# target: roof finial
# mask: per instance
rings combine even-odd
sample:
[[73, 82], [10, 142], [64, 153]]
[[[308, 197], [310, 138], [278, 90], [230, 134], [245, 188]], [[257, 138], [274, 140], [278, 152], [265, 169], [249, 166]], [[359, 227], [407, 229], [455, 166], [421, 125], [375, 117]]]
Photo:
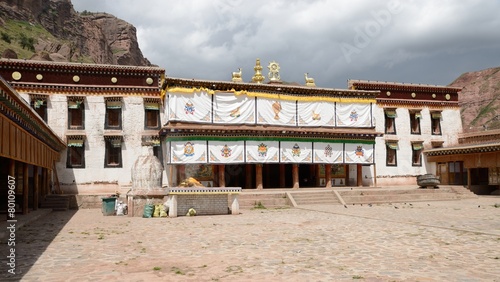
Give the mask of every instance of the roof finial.
[[256, 64], [254, 67], [255, 74], [254, 75], [252, 78], [252, 82], [261, 84], [265, 79], [263, 75], [262, 74], [262, 67], [260, 64], [260, 60], [258, 57], [256, 60]]

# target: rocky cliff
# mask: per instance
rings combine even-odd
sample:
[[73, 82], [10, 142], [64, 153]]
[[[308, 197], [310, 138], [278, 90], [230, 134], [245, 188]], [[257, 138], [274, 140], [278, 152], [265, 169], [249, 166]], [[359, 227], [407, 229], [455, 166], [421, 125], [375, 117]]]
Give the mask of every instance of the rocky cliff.
[[468, 72], [463, 74], [450, 84], [450, 86], [457, 87], [463, 87], [462, 91], [459, 95], [459, 101], [461, 108], [461, 113], [464, 132], [481, 131], [495, 129], [500, 129], [500, 67], [471, 72]]
[[143, 55], [138, 45], [135, 27], [128, 23], [109, 14], [103, 13], [76, 13], [70, 0], [0, 0], [0, 53], [5, 57], [16, 57], [29, 59], [44, 60], [99, 63], [104, 64], [135, 65], [147, 66], [152, 64]]

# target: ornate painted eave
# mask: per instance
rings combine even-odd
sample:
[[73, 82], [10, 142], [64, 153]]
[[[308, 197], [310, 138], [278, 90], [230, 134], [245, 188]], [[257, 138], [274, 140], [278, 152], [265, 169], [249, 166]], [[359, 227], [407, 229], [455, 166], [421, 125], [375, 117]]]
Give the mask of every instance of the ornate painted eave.
[[426, 92], [449, 93], [455, 93], [460, 92], [463, 88], [423, 84], [404, 83], [388, 82], [375, 81], [363, 80], [353, 80], [349, 79], [348, 82], [348, 86], [351, 90], [352, 88], [357, 89], [359, 88], [364, 89], [381, 89], [388, 90], [411, 91]]
[[329, 96], [344, 97], [366, 99], [375, 99], [380, 93], [380, 91], [364, 90], [353, 90], [312, 87], [297, 85], [275, 84], [263, 84], [255, 83], [235, 82], [223, 81], [187, 79], [166, 77], [164, 88], [176, 87], [191, 88], [204, 88], [217, 91], [228, 91], [232, 90], [237, 91], [260, 92], [264, 92], [276, 94], [319, 96]]
[[489, 142], [493, 142], [497, 140], [500, 140], [500, 129], [495, 129], [497, 130], [490, 130], [479, 132], [475, 132], [459, 134], [458, 139], [459, 143], [462, 144], [482, 143]]
[[212, 125], [171, 122], [164, 126], [160, 131], [160, 135], [170, 138], [197, 137], [203, 138], [222, 139], [226, 140], [232, 138], [243, 139], [247, 138], [256, 139], [298, 139], [331, 140], [369, 140], [374, 141], [374, 137], [380, 137], [384, 134], [375, 131], [374, 129], [344, 128], [320, 128], [316, 127], [312, 128], [304, 127], [286, 127], [258, 125], [254, 126], [248, 125]]
[[66, 143], [60, 138], [56, 134], [39, 116], [15, 90], [0, 76], [0, 112], [14, 122], [31, 134], [49, 146], [58, 153], [66, 147]]
[[5, 68], [24, 70], [54, 71], [65, 73], [69, 71], [76, 71], [84, 73], [111, 74], [143, 75], [144, 74], [162, 74], [166, 71], [162, 68], [151, 66], [128, 66], [120, 65], [98, 64], [83, 63], [61, 62], [53, 62], [29, 60], [11, 59], [0, 59], [0, 67]]
[[422, 152], [428, 156], [436, 156], [451, 155], [464, 154], [481, 153], [496, 152], [500, 151], [500, 141], [485, 143], [481, 144], [477, 144], [463, 145], [444, 148], [427, 149]]
[[458, 101], [446, 101], [426, 100], [422, 100], [400, 99], [394, 99], [376, 98], [377, 104], [385, 106], [406, 106], [410, 107], [417, 106], [437, 107], [442, 108], [455, 108], [460, 107]]
[[57, 84], [42, 84], [15, 82], [9, 83], [19, 92], [32, 92], [40, 94], [50, 94], [54, 93], [72, 95], [126, 95], [155, 96], [160, 97], [161, 93], [161, 90], [158, 86], [154, 87], [117, 86], [83, 85]]

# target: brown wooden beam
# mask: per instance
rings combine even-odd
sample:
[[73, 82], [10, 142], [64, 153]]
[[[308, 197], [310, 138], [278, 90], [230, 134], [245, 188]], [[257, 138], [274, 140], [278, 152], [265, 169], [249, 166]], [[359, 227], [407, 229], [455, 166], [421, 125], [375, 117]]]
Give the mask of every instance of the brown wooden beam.
[[361, 164], [357, 164], [357, 186], [361, 187], [362, 185], [363, 187], [362, 178], [362, 166]]
[[332, 187], [331, 182], [332, 177], [331, 176], [331, 171], [332, 165], [330, 164], [326, 164], [325, 167], [325, 174], [326, 188], [330, 188]]
[[262, 164], [256, 164], [256, 189], [261, 190], [263, 189], [263, 182], [262, 169]]
[[219, 165], [218, 167], [218, 171], [219, 187], [226, 187], [225, 180], [225, 165]]
[[298, 189], [299, 187], [299, 165], [297, 164], [293, 164], [292, 167], [292, 171], [293, 185], [293, 189]]
[[28, 170], [28, 164], [24, 163], [23, 164], [23, 173], [22, 171], [23, 177], [23, 197], [22, 214], [24, 214], [24, 215], [29, 213], [29, 205], [28, 207], [29, 201], [29, 183], [28, 179], [29, 175]]
[[39, 201], [39, 196], [40, 190], [39, 183], [40, 185], [38, 171], [39, 171], [38, 166], [33, 166], [33, 177], [34, 181], [33, 204], [33, 210], [37, 210], [38, 209]]

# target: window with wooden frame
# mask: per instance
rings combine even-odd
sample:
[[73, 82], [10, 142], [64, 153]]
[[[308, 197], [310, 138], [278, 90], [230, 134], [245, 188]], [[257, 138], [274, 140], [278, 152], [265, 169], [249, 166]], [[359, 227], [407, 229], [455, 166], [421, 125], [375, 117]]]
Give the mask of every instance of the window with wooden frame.
[[385, 116], [385, 134], [396, 134], [396, 127], [395, 123], [396, 113], [396, 109], [386, 109], [384, 110]]
[[105, 98], [106, 107], [105, 120], [105, 129], [112, 129], [121, 130], [122, 128], [122, 98], [120, 97], [111, 97], [109, 98]]
[[84, 120], [85, 120], [84, 97], [68, 97], [68, 129], [85, 129]]
[[412, 143], [412, 166], [422, 166], [422, 158], [423, 142], [416, 142]]
[[386, 166], [397, 166], [397, 150], [399, 149], [397, 141], [387, 141], [386, 144]]
[[30, 104], [31, 106], [40, 117], [47, 123], [47, 96], [45, 95], [30, 95]]
[[410, 110], [409, 115], [410, 113], [410, 130], [411, 134], [421, 134], [420, 120], [421, 118], [421, 111], [419, 110]]
[[160, 129], [161, 125], [160, 118], [160, 99], [152, 98], [145, 98], [144, 100], [145, 118], [145, 129]]
[[107, 168], [121, 168], [122, 166], [122, 140], [123, 142], [122, 136], [105, 136], [105, 160], [104, 167]]
[[431, 112], [431, 129], [432, 135], [442, 135], [441, 128], [441, 112]]
[[161, 145], [160, 138], [158, 135], [154, 135], [150, 136], [142, 136], [142, 146], [148, 146], [152, 147], [153, 151], [153, 155], [156, 156], [162, 165], [163, 167], [163, 158]]
[[67, 136], [67, 157], [66, 168], [85, 168], [85, 146], [84, 142], [85, 138], [84, 136]]

